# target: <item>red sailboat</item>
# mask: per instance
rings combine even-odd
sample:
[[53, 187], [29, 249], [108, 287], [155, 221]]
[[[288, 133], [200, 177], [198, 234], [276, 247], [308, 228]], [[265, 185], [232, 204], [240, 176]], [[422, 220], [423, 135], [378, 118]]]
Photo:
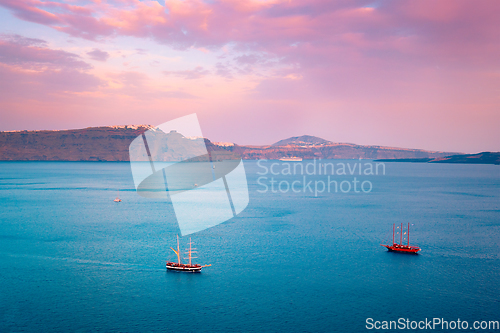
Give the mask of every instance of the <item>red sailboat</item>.
[[386, 247], [389, 251], [393, 251], [402, 253], [417, 254], [421, 249], [417, 246], [411, 246], [410, 243], [410, 223], [408, 223], [407, 232], [408, 233], [407, 238], [407, 245], [403, 245], [403, 225], [401, 222], [400, 237], [400, 242], [399, 244], [395, 242], [395, 223], [393, 226], [393, 238], [392, 245], [386, 245], [382, 244], [380, 245]]
[[170, 248], [176, 253], [178, 260], [177, 262], [173, 262], [169, 261], [166, 262], [166, 266], [167, 270], [181, 271], [188, 272], [201, 272], [202, 267], [208, 267], [212, 265], [206, 265], [192, 264], [192, 258], [194, 258], [192, 255], [193, 251], [192, 247], [191, 238], [189, 244], [188, 256], [189, 264], [184, 264], [181, 262], [179, 244], [179, 239], [177, 235], [177, 250]]

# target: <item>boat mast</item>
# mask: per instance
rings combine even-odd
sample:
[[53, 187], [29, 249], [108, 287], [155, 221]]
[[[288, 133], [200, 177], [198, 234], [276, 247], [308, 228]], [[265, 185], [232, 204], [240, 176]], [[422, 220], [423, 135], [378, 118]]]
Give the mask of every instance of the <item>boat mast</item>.
[[408, 242], [408, 246], [410, 246], [410, 223], [408, 223], [408, 236], [407, 234]]
[[181, 264], [180, 256], [179, 241], [178, 234], [177, 237], [177, 251], [176, 253], [178, 257], [178, 263]]
[[400, 235], [400, 245], [402, 245], [402, 224], [401, 222]]
[[392, 243], [394, 246], [395, 242], [395, 222], [393, 225], [393, 243]]
[[189, 253], [189, 265], [191, 265], [191, 261], [192, 255], [191, 256], [192, 247], [191, 249], [192, 244], [191, 241], [191, 237], [190, 239], [189, 246], [190, 244]]

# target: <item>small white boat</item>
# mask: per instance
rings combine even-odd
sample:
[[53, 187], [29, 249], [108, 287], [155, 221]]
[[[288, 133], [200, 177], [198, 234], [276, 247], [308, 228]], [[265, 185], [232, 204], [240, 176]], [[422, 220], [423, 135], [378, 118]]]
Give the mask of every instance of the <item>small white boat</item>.
[[119, 197], [119, 189], [118, 192], [117, 196], [114, 200], [114, 202], [122, 202], [122, 201]]

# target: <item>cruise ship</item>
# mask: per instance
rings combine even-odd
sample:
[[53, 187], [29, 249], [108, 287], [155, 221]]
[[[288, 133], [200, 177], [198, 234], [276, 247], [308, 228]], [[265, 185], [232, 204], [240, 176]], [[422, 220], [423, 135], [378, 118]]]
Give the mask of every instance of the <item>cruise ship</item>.
[[296, 156], [292, 157], [285, 157], [278, 159], [281, 161], [293, 162], [297, 162], [302, 161], [302, 158], [298, 157], [294, 157]]

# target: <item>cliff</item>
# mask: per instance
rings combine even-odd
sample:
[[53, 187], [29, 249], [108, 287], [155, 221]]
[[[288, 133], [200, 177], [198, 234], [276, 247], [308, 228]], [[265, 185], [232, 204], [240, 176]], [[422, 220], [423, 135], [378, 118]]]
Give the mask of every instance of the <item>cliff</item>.
[[[137, 136], [154, 127], [149, 125], [133, 125], [131, 126], [115, 126], [55, 131], [24, 131], [0, 132], [0, 160], [8, 161], [129, 161], [129, 145]], [[217, 151], [219, 158], [225, 159], [224, 154], [230, 156], [234, 153], [245, 159], [275, 159], [294, 156], [306, 159], [397, 159], [405, 158], [418, 159], [426, 158], [431, 159], [437, 159], [456, 154], [452, 153], [378, 146], [369, 146], [346, 143], [336, 143], [312, 136], [302, 136], [282, 140], [269, 146], [244, 146], [228, 143], [213, 143], [205, 139], [206, 146], [209, 152]]]
[[148, 125], [139, 125], [137, 126], [123, 126], [99, 127], [71, 130], [49, 131], [28, 131], [0, 132], [0, 160], [21, 160], [58, 161], [129, 161], [128, 150], [129, 144], [139, 135], [153, 127]]

